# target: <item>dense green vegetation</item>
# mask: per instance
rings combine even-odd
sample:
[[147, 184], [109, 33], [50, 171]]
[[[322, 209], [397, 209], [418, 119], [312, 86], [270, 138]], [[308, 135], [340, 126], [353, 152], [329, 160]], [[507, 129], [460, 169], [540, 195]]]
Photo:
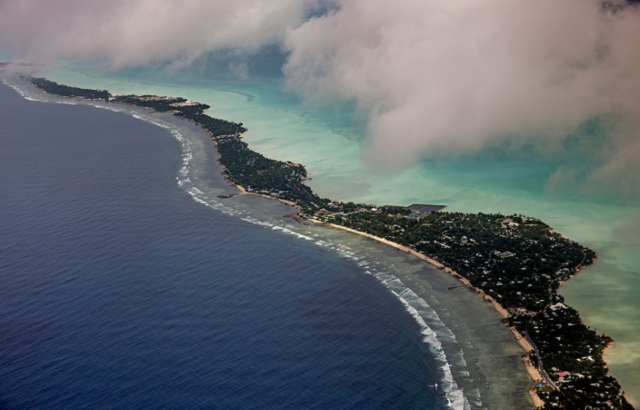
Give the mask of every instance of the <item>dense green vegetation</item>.
[[133, 95], [113, 96], [104, 90], [89, 90], [66, 86], [41, 78], [29, 78], [30, 82], [44, 91], [62, 96], [98, 99], [148, 108], [161, 112], [174, 112], [174, 115], [196, 122], [210, 133], [220, 156], [220, 162], [225, 168], [228, 180], [241, 186], [249, 192], [262, 194], [294, 202], [302, 209], [311, 214], [324, 209], [324, 212], [352, 211], [366, 206], [360, 204], [333, 202], [329, 199], [320, 197], [303, 183], [309, 176], [304, 166], [290, 162], [280, 161], [268, 158], [257, 152], [250, 149], [241, 136], [246, 130], [243, 124], [212, 118], [203, 112], [210, 107], [204, 104], [190, 102], [183, 98], [146, 95], [140, 96]]
[[[248, 191], [294, 202], [301, 210], [300, 217], [334, 223], [396, 242], [436, 260], [468, 279], [473, 286], [484, 291], [512, 313], [508, 323], [528, 337], [542, 360], [542, 374], [551, 374], [548, 383], [540, 381], [539, 394], [545, 402], [545, 409], [632, 409], [620, 392], [620, 385], [608, 374], [601, 352], [611, 339], [586, 327], [575, 310], [563, 304], [564, 300], [557, 292], [561, 282], [567, 280], [583, 267], [592, 264], [596, 256], [593, 251], [563, 237], [539, 220], [520, 215], [476, 214], [437, 212], [421, 214], [400, 206], [382, 206], [338, 202], [319, 197], [304, 182], [309, 175], [302, 165], [270, 159], [250, 149], [241, 136], [247, 129], [241, 124], [213, 118], [203, 113], [209, 106], [180, 98], [152, 96], [114, 96], [103, 90], [88, 90], [61, 85], [44, 79], [30, 78], [31, 83], [47, 92], [64, 96], [97, 99], [149, 108], [161, 112], [173, 112], [176, 116], [196, 122], [209, 132], [216, 146], [228, 180], [243, 187]], [[537, 363], [537, 358], [532, 357], [532, 363]]]
[[602, 357], [602, 351], [613, 340], [605, 335], [600, 335], [583, 324], [577, 311], [561, 303], [556, 303], [531, 316], [517, 316], [511, 318], [511, 322], [521, 332], [527, 335], [538, 348], [543, 362], [558, 390], [540, 388], [538, 393], [546, 402], [545, 409], [561, 408], [574, 409], [584, 409], [588, 408], [599, 409], [629, 409], [633, 408], [620, 393], [620, 385], [608, 372]]
[[[602, 355], [603, 348], [611, 341], [609, 337], [597, 334], [582, 323], [577, 311], [564, 305], [564, 300], [557, 292], [561, 282], [567, 280], [583, 267], [592, 264], [596, 256], [594, 252], [552, 231], [550, 227], [539, 220], [519, 215], [475, 214], [436, 212], [411, 219], [391, 208], [332, 215], [326, 218], [330, 222], [368, 233], [399, 243], [438, 261], [468, 279], [472, 285], [492, 297], [511, 312], [509, 323], [528, 337], [539, 351], [544, 370], [550, 373], [551, 386], [541, 382], [538, 395], [546, 402], [545, 408], [582, 409], [632, 409], [621, 394], [619, 384], [608, 373]], [[530, 362], [537, 363], [534, 352]]]
[[108, 101], [110, 96], [109, 92], [105, 90], [96, 90], [73, 87], [68, 86], [49, 81], [43, 78], [34, 78], [32, 77], [28, 79], [32, 84], [49, 93], [67, 97], [75, 97], [89, 99], [95, 99]]
[[560, 281], [567, 280], [581, 264], [591, 264], [595, 256], [594, 252], [562, 237], [540, 221], [518, 215], [507, 217], [497, 214], [472, 214], [437, 212], [415, 219], [404, 218], [379, 210], [340, 216], [329, 218], [335, 223], [391, 240], [409, 247], [438, 261], [469, 279], [473, 285], [482, 289], [507, 308], [521, 308], [534, 311], [542, 308], [551, 301], [550, 297], [557, 298], [556, 293]]

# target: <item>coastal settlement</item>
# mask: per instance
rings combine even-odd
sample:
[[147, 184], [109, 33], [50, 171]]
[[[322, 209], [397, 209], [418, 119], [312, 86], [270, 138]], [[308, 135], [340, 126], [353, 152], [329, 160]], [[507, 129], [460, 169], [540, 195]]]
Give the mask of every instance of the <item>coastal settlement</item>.
[[144, 95], [115, 96], [104, 90], [93, 90], [61, 85], [43, 78], [24, 78], [43, 91], [55, 95], [127, 104], [163, 112], [172, 112], [177, 116], [197, 123], [211, 135], [227, 180], [242, 189], [244, 193], [267, 196], [293, 205], [301, 210], [296, 218], [329, 225], [364, 235], [389, 244], [423, 259], [455, 276], [490, 302], [505, 316], [505, 321], [527, 352], [524, 358], [532, 376], [536, 379], [531, 391], [538, 407], [546, 409], [634, 409], [626, 400], [619, 384], [609, 373], [602, 353], [613, 342], [610, 337], [598, 333], [584, 324], [576, 310], [566, 305], [558, 290], [561, 284], [595, 261], [595, 252], [561, 236], [540, 220], [521, 215], [477, 214], [442, 212], [442, 207], [418, 204], [408, 207], [388, 205], [382, 206], [335, 201], [318, 196], [304, 182], [309, 177], [305, 167], [295, 163], [270, 159], [250, 149], [241, 136], [247, 129], [241, 124], [213, 118], [204, 113], [209, 106], [181, 98]]

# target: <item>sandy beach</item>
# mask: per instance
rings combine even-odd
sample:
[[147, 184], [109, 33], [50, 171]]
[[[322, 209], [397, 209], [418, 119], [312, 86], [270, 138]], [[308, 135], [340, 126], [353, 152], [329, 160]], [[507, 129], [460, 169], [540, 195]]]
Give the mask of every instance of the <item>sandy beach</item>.
[[611, 341], [603, 350], [602, 354], [604, 362], [608, 369], [608, 357], [611, 353], [611, 351], [614, 347], [615, 342], [613, 341]]
[[[342, 226], [334, 224], [310, 220], [310, 221], [343, 230], [375, 240], [410, 254], [420, 259], [425, 261], [455, 277], [466, 286], [472, 289], [480, 295], [487, 301], [505, 318], [509, 318], [509, 312], [490, 296], [485, 294], [481, 289], [475, 287], [464, 277], [451, 269], [446, 267], [441, 263], [421, 253], [402, 245], [371, 234], [366, 233]], [[537, 368], [530, 361], [528, 355], [533, 349], [529, 343], [515, 328], [508, 326], [517, 341], [527, 354], [523, 356], [523, 363], [529, 375], [533, 381], [531, 388], [529, 389], [529, 393], [536, 407], [540, 407], [545, 404], [536, 393], [535, 386], [538, 382], [542, 380], [542, 376]]]

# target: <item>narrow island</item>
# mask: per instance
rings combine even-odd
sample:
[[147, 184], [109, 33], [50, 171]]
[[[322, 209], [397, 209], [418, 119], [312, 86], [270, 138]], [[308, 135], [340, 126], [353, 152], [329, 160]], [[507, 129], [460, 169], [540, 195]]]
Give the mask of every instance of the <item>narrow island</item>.
[[522, 359], [535, 382], [529, 391], [539, 409], [613, 409], [632, 410], [615, 378], [609, 375], [602, 353], [614, 342], [610, 337], [596, 332], [582, 322], [578, 312], [564, 303], [564, 299], [558, 292], [560, 285], [594, 262], [595, 252], [560, 235], [542, 221], [521, 215], [476, 214], [441, 211], [442, 206], [415, 204], [409, 207], [388, 205], [382, 206], [335, 201], [318, 196], [304, 182], [309, 177], [304, 165], [267, 158], [249, 148], [242, 135], [247, 129], [241, 124], [213, 118], [204, 113], [209, 106], [177, 97], [123, 95], [113, 95], [105, 90], [93, 90], [66, 86], [41, 78], [24, 78], [42, 91], [60, 96], [127, 104], [173, 114], [196, 123], [211, 135], [227, 180], [246, 194], [260, 195], [279, 200], [298, 208], [297, 220], [323, 224], [372, 238], [414, 255], [457, 277], [466, 286], [472, 288], [493, 305], [504, 317], [503, 321], [511, 330], [526, 352]]

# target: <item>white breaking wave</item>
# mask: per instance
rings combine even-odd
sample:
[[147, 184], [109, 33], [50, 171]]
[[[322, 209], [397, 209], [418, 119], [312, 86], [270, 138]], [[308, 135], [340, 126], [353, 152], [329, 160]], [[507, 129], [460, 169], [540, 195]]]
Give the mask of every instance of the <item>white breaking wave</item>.
[[[442, 345], [442, 340], [451, 343], [457, 343], [454, 333], [444, 324], [435, 310], [428, 305], [426, 301], [418, 296], [414, 291], [409, 288], [396, 276], [388, 272], [371, 268], [365, 271], [379, 280], [397, 297], [420, 326], [423, 342], [429, 346], [430, 351], [436, 358], [444, 375], [442, 386], [451, 408], [463, 410], [470, 409], [470, 403], [454, 379], [449, 361]], [[467, 368], [461, 350], [456, 364]], [[369, 267], [370, 261], [363, 260], [357, 265], [365, 268]], [[479, 397], [474, 399], [474, 404], [479, 401]], [[428, 325], [425, 319], [429, 321], [432, 326]], [[464, 375], [468, 376], [468, 372], [464, 371]], [[375, 264], [381, 264], [378, 260]], [[433, 330], [434, 326], [438, 331]]]
[[100, 109], [102, 109], [114, 112], [122, 112], [122, 110], [115, 108], [102, 105], [94, 104], [90, 104], [94, 107]]
[[[161, 122], [155, 118], [135, 112], [130, 115], [135, 118], [149, 123], [164, 129], [169, 129], [171, 135], [181, 144], [181, 157], [182, 163], [177, 173], [176, 180], [178, 186], [184, 190], [198, 203], [230, 215], [239, 215], [243, 213], [218, 201], [206, 195], [202, 190], [195, 186], [191, 178], [190, 166], [193, 156], [192, 142], [188, 139], [179, 131], [170, 125]], [[244, 221], [256, 224], [263, 224], [259, 221], [254, 219], [242, 218]]]
[[415, 308], [408, 303], [401, 295], [392, 290], [393, 293], [398, 297], [405, 307], [408, 312], [412, 315], [421, 328], [421, 333], [423, 336], [423, 341], [430, 347], [430, 351], [440, 363], [440, 368], [444, 373], [443, 385], [450, 406], [454, 409], [466, 410], [471, 408], [461, 389], [460, 390], [452, 375], [451, 368], [441, 343], [436, 334], [426, 323]]
[[309, 240], [313, 240], [313, 238], [299, 233], [294, 230], [290, 229], [286, 227], [277, 226], [273, 226], [273, 230], [279, 230], [283, 232], [297, 237], [301, 239]]
[[245, 216], [247, 217], [241, 218], [241, 220], [257, 225], [267, 227], [271, 227], [274, 225], [268, 222], [262, 221], [256, 218], [254, 218], [250, 216]]
[[[441, 338], [446, 338], [449, 343], [456, 343], [455, 336], [451, 330], [446, 327], [439, 317], [436, 311], [429, 306], [426, 301], [418, 296], [410, 289], [404, 285], [400, 279], [391, 273], [382, 271], [378, 273], [375, 268], [365, 271], [377, 278], [397, 297], [420, 326], [423, 341], [439, 363], [444, 376], [442, 386], [451, 408], [458, 410], [471, 409], [470, 404], [454, 379], [449, 361], [442, 345]], [[431, 327], [436, 324], [440, 334], [436, 333]], [[432, 325], [428, 325], [425, 320], [425, 316]]]
[[24, 90], [18, 86], [10, 83], [5, 79], [3, 79], [2, 82], [5, 85], [13, 89], [24, 98], [27, 100], [32, 101], [41, 101], [31, 96]]

